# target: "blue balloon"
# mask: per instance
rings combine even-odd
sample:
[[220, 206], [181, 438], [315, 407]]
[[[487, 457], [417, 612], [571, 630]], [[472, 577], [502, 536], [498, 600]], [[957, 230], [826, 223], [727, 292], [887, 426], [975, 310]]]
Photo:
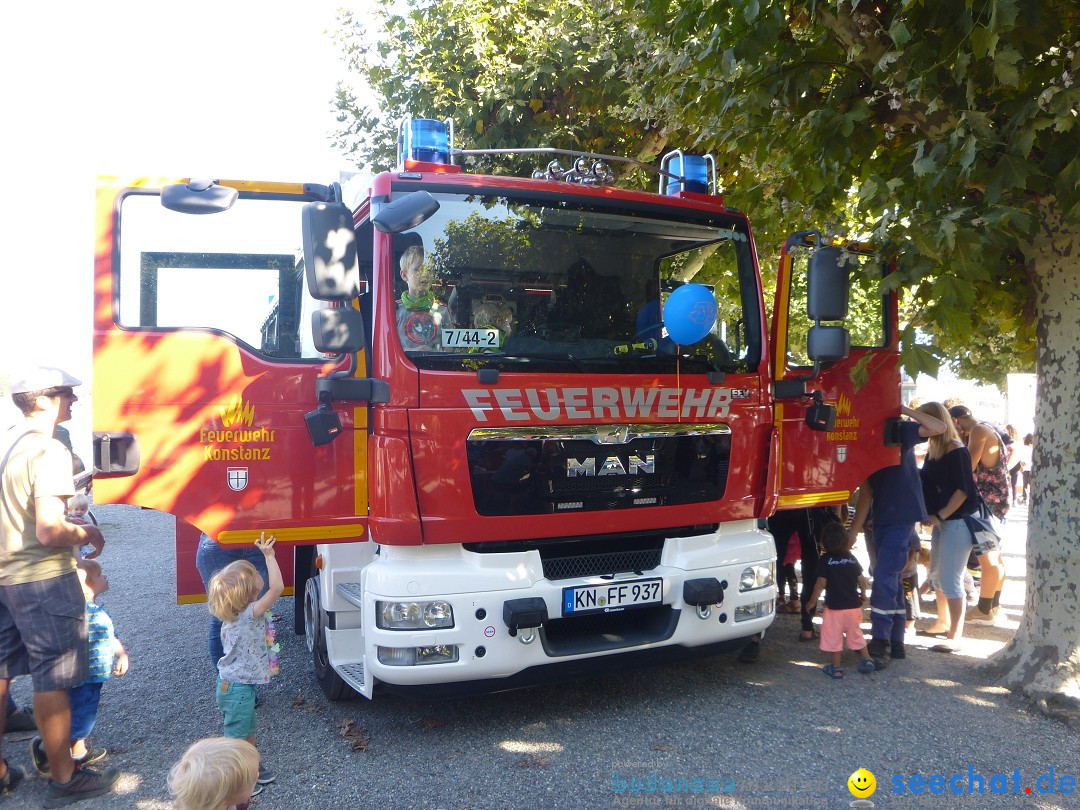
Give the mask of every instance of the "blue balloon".
[[664, 306], [664, 323], [670, 339], [680, 345], [691, 345], [704, 338], [711, 330], [716, 320], [718, 306], [712, 293], [706, 286], [691, 283], [679, 287], [670, 294]]

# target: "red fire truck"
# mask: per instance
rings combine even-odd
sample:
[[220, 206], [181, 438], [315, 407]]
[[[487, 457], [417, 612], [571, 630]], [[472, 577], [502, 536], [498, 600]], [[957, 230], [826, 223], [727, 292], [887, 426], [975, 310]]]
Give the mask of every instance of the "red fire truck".
[[225, 544], [250, 544], [261, 531], [274, 534], [320, 685], [330, 698], [385, 689], [431, 695], [496, 690], [735, 649], [773, 622], [775, 545], [761, 522], [776, 510], [844, 502], [870, 472], [900, 459], [889, 438], [900, 408], [895, 298], [881, 291], [881, 266], [859, 245], [829, 245], [815, 232], [795, 233], [783, 248], [770, 330], [749, 220], [715, 193], [715, 168], [708, 159], [676, 152], [663, 159], [658, 194], [618, 189], [601, 157], [575, 152], [564, 169], [557, 157], [528, 178], [467, 174], [444, 123], [403, 121], [398, 169], [375, 176], [364, 199], [347, 206], [340, 185], [180, 179], [103, 180], [98, 191], [95, 294], [94, 453], [96, 499], [163, 510], [177, 517], [177, 595], [181, 603], [205, 599], [193, 561], [200, 531]]

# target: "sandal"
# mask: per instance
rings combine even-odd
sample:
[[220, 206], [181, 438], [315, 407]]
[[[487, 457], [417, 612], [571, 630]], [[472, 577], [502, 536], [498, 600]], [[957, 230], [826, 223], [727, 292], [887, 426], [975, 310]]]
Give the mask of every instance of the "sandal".
[[873, 673], [876, 669], [874, 659], [868, 656], [861, 660], [857, 667], [858, 672], [865, 674]]
[[828, 664], [822, 668], [823, 673], [833, 679], [842, 679], [844, 675], [843, 667], [837, 667], [832, 664]]

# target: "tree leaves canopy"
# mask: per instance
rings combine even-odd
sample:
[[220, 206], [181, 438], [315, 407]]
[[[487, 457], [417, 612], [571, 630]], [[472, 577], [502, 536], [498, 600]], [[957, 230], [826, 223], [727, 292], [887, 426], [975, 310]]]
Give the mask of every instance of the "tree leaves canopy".
[[912, 373], [934, 364], [925, 352], [912, 352], [916, 330], [933, 335], [967, 374], [999, 382], [1009, 370], [1030, 370], [1034, 357], [1032, 292], [1023, 247], [1036, 228], [1039, 204], [1052, 196], [1068, 221], [1080, 219], [1080, 167], [1076, 121], [1080, 92], [1075, 79], [1080, 60], [1077, 6], [1067, 2], [917, 2], [763, 3], [648, 0], [640, 24], [664, 35], [664, 46], [649, 65], [649, 95], [661, 96], [671, 109], [686, 111], [679, 124], [723, 156], [725, 182], [772, 244], [778, 241], [777, 227], [793, 221], [825, 219], [835, 226], [863, 224], [898, 262], [897, 285], [914, 287], [914, 307], [909, 304], [905, 362]]
[[[910, 373], [933, 371], [940, 356], [957, 356], [960, 373], [997, 382], [1009, 371], [1031, 370], [1035, 348], [1030, 257], [1024, 250], [1039, 222], [1039, 206], [1052, 199], [1065, 222], [1080, 221], [1080, 138], [1076, 122], [1080, 101], [1080, 8], [1065, 0], [939, 0], [852, 0], [779, 4], [748, 0], [646, 0], [635, 5], [581, 0], [509, 0], [496, 6], [476, 0], [386, 1], [371, 24], [345, 12], [339, 37], [352, 69], [377, 90], [384, 116], [363, 109], [344, 88], [338, 95], [342, 140], [366, 163], [388, 166], [400, 116], [453, 117], [461, 147], [559, 146], [653, 158], [668, 144], [715, 152], [728, 202], [751, 214], [765, 270], [788, 232], [812, 226], [874, 240], [899, 267], [887, 284], [913, 292], [905, 301], [904, 361]], [[532, 167], [501, 161], [485, 170], [516, 171]]]

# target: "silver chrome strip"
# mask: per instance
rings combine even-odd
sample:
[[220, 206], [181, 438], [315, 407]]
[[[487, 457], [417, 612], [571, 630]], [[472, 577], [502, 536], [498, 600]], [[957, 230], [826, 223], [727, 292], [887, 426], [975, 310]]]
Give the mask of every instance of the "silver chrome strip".
[[731, 433], [730, 427], [723, 423], [673, 423], [668, 424], [584, 425], [570, 425], [546, 429], [541, 426], [530, 427], [475, 428], [469, 432], [468, 441], [525, 441], [546, 440], [569, 441], [591, 440], [598, 445], [626, 444], [634, 440], [691, 436], [726, 435]]

